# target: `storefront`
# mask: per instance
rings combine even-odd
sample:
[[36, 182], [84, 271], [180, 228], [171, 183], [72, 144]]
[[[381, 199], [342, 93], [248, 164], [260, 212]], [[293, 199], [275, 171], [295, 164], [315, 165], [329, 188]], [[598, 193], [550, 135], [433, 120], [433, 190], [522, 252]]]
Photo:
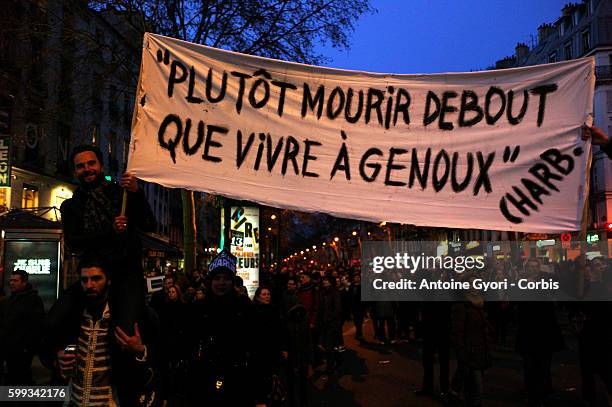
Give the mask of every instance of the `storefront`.
[[0, 217], [2, 268], [0, 279], [4, 293], [9, 294], [9, 286], [8, 282], [11, 272], [17, 269], [25, 270], [29, 275], [29, 281], [38, 292], [42, 299], [47, 312], [57, 298], [62, 287], [62, 233], [60, 223], [43, 218], [30, 213], [19, 210], [12, 210]]
[[148, 276], [151, 272], [155, 272], [160, 275], [164, 273], [170, 268], [178, 268], [182, 253], [179, 249], [171, 245], [167, 242], [159, 238], [144, 233], [141, 238], [142, 239], [143, 253], [143, 267]]

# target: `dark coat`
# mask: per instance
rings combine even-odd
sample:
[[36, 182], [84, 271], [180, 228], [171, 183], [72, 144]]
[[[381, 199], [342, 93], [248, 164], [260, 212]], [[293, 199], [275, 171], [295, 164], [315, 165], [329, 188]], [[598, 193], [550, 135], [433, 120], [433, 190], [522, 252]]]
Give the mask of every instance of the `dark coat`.
[[41, 330], [44, 317], [44, 308], [42, 300], [36, 291], [29, 285], [24, 291], [12, 294], [7, 298], [3, 308], [3, 315], [0, 316], [0, 349], [4, 352], [20, 352], [35, 353], [39, 343], [41, 335]]
[[349, 289], [350, 305], [351, 313], [354, 319], [363, 319], [366, 309], [366, 303], [361, 300], [361, 285], [351, 284]]
[[283, 328], [279, 311], [275, 306], [256, 303], [254, 305], [254, 318], [255, 330], [251, 336], [257, 349], [255, 356], [259, 359], [256, 363], [262, 368], [261, 373], [266, 376], [270, 376], [279, 372], [281, 359], [281, 352], [288, 350], [287, 341], [287, 335]]
[[335, 327], [340, 326], [342, 322], [341, 315], [341, 304], [340, 293], [335, 288], [331, 287], [330, 288], [321, 290], [320, 297], [319, 324], [321, 327], [330, 326]]
[[452, 309], [452, 339], [456, 351], [458, 363], [472, 369], [484, 369], [490, 366], [490, 357], [487, 332], [488, 328], [485, 314], [482, 305], [476, 305], [471, 302], [463, 302], [454, 305]]
[[[119, 401], [122, 407], [140, 406], [139, 399], [145, 393], [150, 395], [152, 390], [158, 390], [160, 360], [159, 356], [160, 350], [159, 338], [161, 334], [158, 316], [152, 308], [146, 307], [142, 319], [138, 321], [139, 330], [143, 344], [147, 347], [147, 359], [143, 362], [138, 362], [133, 355], [127, 353], [121, 349], [114, 339], [110, 344], [111, 383], [117, 387]], [[41, 362], [48, 368], [52, 370], [57, 369], [56, 356], [57, 352], [63, 349], [66, 345], [76, 343], [79, 334], [81, 321], [86, 304], [82, 294], [78, 296], [77, 306], [72, 308], [66, 318], [61, 321], [61, 325], [51, 331], [47, 330], [44, 335], [40, 351]], [[112, 332], [109, 337], [114, 338]]]
[[444, 301], [435, 302], [424, 302], [421, 307], [421, 311], [422, 315], [421, 322], [422, 335], [429, 340], [442, 341], [448, 341], [451, 333], [451, 315], [453, 303]]
[[320, 333], [320, 344], [329, 350], [333, 347], [341, 345], [341, 337], [342, 315], [341, 300], [339, 292], [335, 288], [331, 287], [327, 289], [323, 288], [320, 293], [320, 302], [318, 326]]
[[188, 375], [190, 382], [188, 388], [190, 392], [189, 397], [194, 405], [238, 407], [251, 407], [258, 402], [265, 401], [267, 394], [264, 377], [260, 373], [264, 369], [257, 364], [262, 359], [256, 355], [258, 350], [253, 339], [259, 332], [254, 323], [254, 310], [249, 298], [231, 292], [221, 297], [211, 294], [198, 304], [194, 304], [188, 343], [192, 353]]
[[523, 355], [528, 354], [550, 354], [565, 349], [565, 342], [555, 312], [555, 303], [548, 301], [542, 301], [538, 302], [519, 302], [517, 306], [517, 327], [516, 348], [519, 353]]
[[288, 356], [289, 364], [293, 369], [307, 367], [312, 365], [313, 359], [312, 339], [308, 321], [306, 308], [300, 302], [295, 302], [288, 308], [284, 318], [286, 332], [288, 339]]
[[318, 316], [320, 305], [320, 291], [314, 288], [312, 284], [308, 284], [299, 288], [297, 295], [300, 301], [306, 308], [308, 312], [308, 320], [311, 327], [313, 327], [317, 324]]
[[178, 301], [171, 302], [166, 299], [156, 311], [159, 317], [161, 329], [161, 336], [163, 348], [162, 355], [164, 363], [180, 361], [188, 357], [188, 353], [184, 346], [188, 321], [189, 304]]
[[[138, 230], [148, 232], [154, 230], [156, 222], [152, 211], [141, 188], [136, 193], [128, 192], [126, 215], [128, 219], [128, 228], [127, 233], [116, 234], [114, 230], [114, 217], [108, 225], [103, 225], [99, 230], [92, 232], [84, 230], [83, 220], [85, 207], [85, 194], [80, 186], [70, 199], [63, 202], [60, 208], [65, 241], [69, 249], [74, 252], [80, 254], [94, 253], [102, 256], [107, 255], [120, 264], [118, 257], [129, 257], [134, 260], [134, 264], [141, 264], [142, 246], [138, 234]], [[105, 195], [111, 202], [115, 216], [120, 216], [123, 194], [124, 189], [118, 184], [113, 182], [105, 182], [103, 186]]]

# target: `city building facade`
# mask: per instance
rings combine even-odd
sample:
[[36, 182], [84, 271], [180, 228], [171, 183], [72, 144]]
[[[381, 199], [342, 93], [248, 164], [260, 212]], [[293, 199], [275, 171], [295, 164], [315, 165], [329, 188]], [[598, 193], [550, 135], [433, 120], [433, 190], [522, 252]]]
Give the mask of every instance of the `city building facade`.
[[[495, 68], [500, 69], [556, 62], [585, 57], [594, 57], [596, 65], [596, 81], [593, 105], [593, 124], [612, 135], [612, 2], [608, 0], [585, 0], [580, 2], [566, 4], [561, 11], [561, 16], [554, 22], [541, 24], [538, 28], [537, 42], [533, 44], [518, 43], [515, 49], [515, 54], [496, 62]], [[588, 230], [602, 241], [608, 237], [604, 228], [612, 221], [612, 164], [605, 154], [596, 146], [594, 146], [590, 182]], [[608, 239], [608, 253], [612, 253], [612, 239]]]

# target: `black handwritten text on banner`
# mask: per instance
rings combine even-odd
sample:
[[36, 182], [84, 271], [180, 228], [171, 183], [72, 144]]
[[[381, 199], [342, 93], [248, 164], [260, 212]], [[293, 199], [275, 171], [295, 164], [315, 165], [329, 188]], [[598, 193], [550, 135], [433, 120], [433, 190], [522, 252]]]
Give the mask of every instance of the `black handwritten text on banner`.
[[388, 221], [426, 226], [543, 232], [578, 230], [584, 203], [584, 186], [590, 146], [580, 139], [580, 126], [590, 120], [594, 83], [592, 58], [532, 67], [481, 72], [426, 75], [398, 75], [339, 70], [272, 60], [229, 52], [151, 34], [145, 35], [128, 169], [142, 179], [168, 186], [204, 191], [291, 209], [326, 212], [336, 216], [375, 221]]

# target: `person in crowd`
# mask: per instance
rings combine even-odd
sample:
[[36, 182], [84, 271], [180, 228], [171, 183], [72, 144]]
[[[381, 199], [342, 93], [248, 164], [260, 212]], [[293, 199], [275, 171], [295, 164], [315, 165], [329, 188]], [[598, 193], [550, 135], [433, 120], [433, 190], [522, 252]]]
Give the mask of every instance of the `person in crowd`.
[[204, 285], [204, 277], [202, 276], [202, 272], [198, 269], [196, 269], [192, 272], [190, 284], [197, 289], [199, 287], [205, 286]]
[[257, 363], [262, 359], [255, 354], [259, 351], [252, 339], [253, 333], [258, 331], [254, 323], [254, 309], [248, 297], [239, 295], [235, 288], [236, 266], [236, 257], [224, 249], [210, 262], [207, 280], [207, 288], [208, 294], [191, 316], [190, 330], [188, 338], [188, 345], [192, 352], [188, 374], [189, 399], [195, 405], [203, 405], [217, 407], [242, 407], [265, 406], [267, 396], [266, 385], [260, 373], [265, 369]]
[[191, 285], [188, 285], [187, 287], [183, 298], [186, 303], [193, 303], [195, 299], [195, 294], [196, 288]]
[[[306, 307], [311, 339], [313, 343], [313, 350], [319, 345], [319, 328], [317, 324], [320, 307], [320, 297], [318, 288], [312, 285], [311, 274], [305, 271], [300, 274], [300, 283], [297, 294], [300, 302]], [[318, 350], [314, 353], [315, 363], [318, 364], [321, 360], [320, 350]]]
[[313, 356], [311, 333], [308, 318], [308, 312], [306, 308], [301, 302], [297, 295], [298, 283], [297, 278], [290, 273], [287, 278], [286, 285], [286, 290], [283, 294], [282, 307], [282, 314], [287, 337], [288, 350], [287, 371], [288, 403], [289, 407], [304, 407], [309, 405], [310, 396], [308, 380], [312, 374]]
[[439, 370], [439, 379], [440, 391], [443, 396], [447, 395], [449, 390], [449, 377], [451, 334], [451, 302], [426, 302], [422, 304], [421, 315], [422, 315], [421, 326], [423, 353], [422, 352], [423, 379], [421, 388], [415, 391], [415, 395], [419, 396], [434, 397], [434, 363], [435, 353], [438, 352]]
[[[578, 337], [578, 348], [582, 385], [582, 395], [585, 402], [588, 406], [597, 406], [597, 391], [596, 378], [599, 377], [607, 390], [608, 404], [612, 406], [612, 348], [609, 344], [612, 344], [612, 303], [608, 301], [595, 302], [585, 301], [577, 304], [578, 315], [574, 315], [575, 326]], [[592, 292], [599, 292], [600, 299], [607, 290], [608, 295], [612, 293], [608, 290], [610, 270], [603, 257], [596, 257], [591, 262], [591, 276], [588, 282], [588, 289]]]
[[343, 268], [336, 280], [336, 286], [339, 292], [341, 298], [342, 314], [342, 321], [343, 323], [351, 319], [351, 301], [350, 290], [351, 282], [346, 272]]
[[324, 276], [322, 279], [322, 287], [320, 295], [320, 304], [318, 324], [320, 336], [319, 343], [324, 351], [326, 362], [326, 371], [331, 374], [339, 367], [339, 361], [338, 350], [342, 343], [339, 336], [342, 336], [341, 325], [342, 327], [341, 304], [340, 296], [335, 286], [336, 279], [331, 276]]
[[396, 325], [395, 324], [395, 315], [394, 304], [390, 301], [376, 301], [372, 303], [372, 320], [374, 328], [375, 338], [378, 342], [380, 344], [384, 345], [395, 342]]
[[[154, 312], [147, 307], [144, 318], [134, 323], [132, 336], [118, 326], [113, 329], [111, 324], [112, 312], [110, 305], [110, 275], [104, 260], [92, 255], [82, 258], [78, 267], [82, 292], [78, 306], [71, 310], [71, 314], [57, 331], [47, 333], [50, 337], [45, 342], [47, 349], [55, 358], [54, 366], [58, 366], [61, 377], [70, 381], [70, 406], [107, 406], [118, 405], [125, 406], [154, 405], [158, 393], [149, 387], [154, 382], [153, 361], [158, 348], [155, 339], [159, 334], [159, 322]], [[73, 344], [73, 350], [66, 346]]]
[[281, 307], [281, 311], [282, 315], [286, 315], [289, 309], [300, 302], [297, 294], [298, 290], [298, 281], [296, 277], [292, 276], [288, 276], [286, 282], [286, 288], [282, 294]]
[[352, 282], [349, 290], [350, 302], [350, 309], [355, 328], [355, 338], [359, 341], [363, 341], [363, 325], [366, 309], [366, 304], [361, 299], [361, 275], [358, 271], [353, 274]]
[[[81, 256], [94, 255], [108, 259], [109, 264], [107, 270], [113, 275], [114, 287], [112, 296], [109, 300], [113, 309], [114, 323], [122, 327], [124, 331], [132, 335], [134, 322], [143, 315], [145, 309], [144, 274], [142, 266], [142, 245], [137, 231], [153, 231], [156, 223], [151, 209], [143, 191], [138, 185], [136, 177], [128, 172], [124, 173], [120, 184], [108, 181], [104, 177], [102, 153], [98, 147], [90, 145], [81, 145], [74, 148], [71, 157], [75, 175], [79, 182], [79, 186], [71, 198], [64, 201], [60, 207], [64, 237], [68, 249]], [[50, 312], [47, 320], [50, 325], [47, 329], [56, 329], [76, 304], [80, 287], [75, 283]], [[124, 190], [127, 195], [125, 214], [122, 213]]]
[[[490, 297], [486, 297], [488, 301], [485, 304], [485, 308], [489, 316], [489, 319], [492, 324], [494, 329], [493, 336], [498, 344], [505, 345], [507, 340], [507, 331], [510, 320], [511, 312], [511, 306], [508, 295], [508, 290], [500, 289], [492, 292]], [[493, 270], [490, 280], [498, 282], [510, 281], [508, 273], [506, 273], [504, 263], [498, 262], [493, 266]]]
[[244, 283], [243, 279], [239, 276], [235, 276], [235, 289], [238, 293], [238, 294], [247, 298], [249, 298], [247, 287], [244, 284]]
[[203, 288], [197, 288], [195, 292], [194, 304], [195, 303], [197, 304], [202, 302], [205, 298], [205, 289]]
[[189, 322], [188, 317], [188, 305], [183, 298], [179, 286], [175, 285], [169, 287], [167, 297], [162, 306], [158, 311], [161, 328], [161, 342], [163, 346], [160, 356], [162, 369], [161, 369], [163, 388], [162, 398], [167, 401], [172, 395], [177, 394], [184, 395], [183, 389], [179, 387], [184, 383], [185, 377], [186, 361], [188, 357], [184, 344], [186, 339], [186, 329]]
[[167, 301], [169, 288], [175, 285], [175, 281], [174, 277], [170, 274], [169, 274], [164, 277], [163, 284], [163, 290], [159, 290], [153, 293], [150, 300], [150, 305], [155, 311], [159, 313], [162, 308], [164, 303]]
[[[523, 359], [524, 378], [529, 406], [540, 406], [552, 393], [552, 384], [551, 367], [553, 354], [565, 348], [565, 342], [556, 316], [554, 303], [542, 297], [542, 293], [538, 291], [538, 297], [531, 301], [522, 301], [517, 304], [517, 322], [516, 349]], [[525, 265], [525, 272], [522, 277], [532, 281], [541, 280], [542, 276], [540, 261], [536, 258], [529, 258]]]
[[597, 127], [584, 125], [583, 128], [583, 140], [587, 140], [591, 137], [592, 144], [600, 146], [602, 151], [610, 158], [612, 158], [612, 139], [601, 129]]
[[[310, 404], [309, 379], [312, 375], [313, 356], [312, 345], [308, 320], [308, 314], [305, 306], [299, 302], [298, 296], [286, 296], [284, 304], [286, 310], [284, 314], [285, 327], [288, 337], [288, 366], [287, 371], [288, 407], [306, 407]], [[296, 279], [289, 278], [287, 282], [288, 292], [291, 285], [297, 285]]]
[[[452, 306], [451, 327], [452, 325], [451, 335], [457, 358], [457, 369], [453, 378], [452, 389], [454, 397], [463, 388], [467, 406], [473, 407], [482, 406], [483, 388], [483, 380], [484, 370], [490, 366], [490, 357], [488, 341], [488, 324], [484, 310], [484, 300], [480, 292], [474, 288], [466, 292], [466, 300]], [[472, 283], [475, 276], [466, 279]]]
[[44, 313], [44, 308], [42, 300], [36, 291], [29, 282], [28, 272], [16, 268], [10, 275], [9, 279], [10, 295], [5, 302], [0, 318], [0, 372], [3, 363], [6, 362], [6, 374], [3, 381], [5, 385], [18, 385], [27, 386], [33, 384], [31, 368], [32, 360], [39, 344]]
[[[282, 362], [287, 361], [288, 353], [287, 336], [282, 324], [279, 310], [273, 303], [271, 288], [264, 286], [257, 287], [254, 297], [254, 320], [256, 331], [253, 337], [258, 351], [255, 356], [260, 359], [254, 362], [262, 368], [258, 373], [263, 377], [266, 383], [266, 388], [271, 395], [274, 389], [275, 382], [280, 380], [281, 374]], [[266, 401], [268, 406], [272, 406], [280, 401], [270, 399], [279, 395], [272, 395]]]

